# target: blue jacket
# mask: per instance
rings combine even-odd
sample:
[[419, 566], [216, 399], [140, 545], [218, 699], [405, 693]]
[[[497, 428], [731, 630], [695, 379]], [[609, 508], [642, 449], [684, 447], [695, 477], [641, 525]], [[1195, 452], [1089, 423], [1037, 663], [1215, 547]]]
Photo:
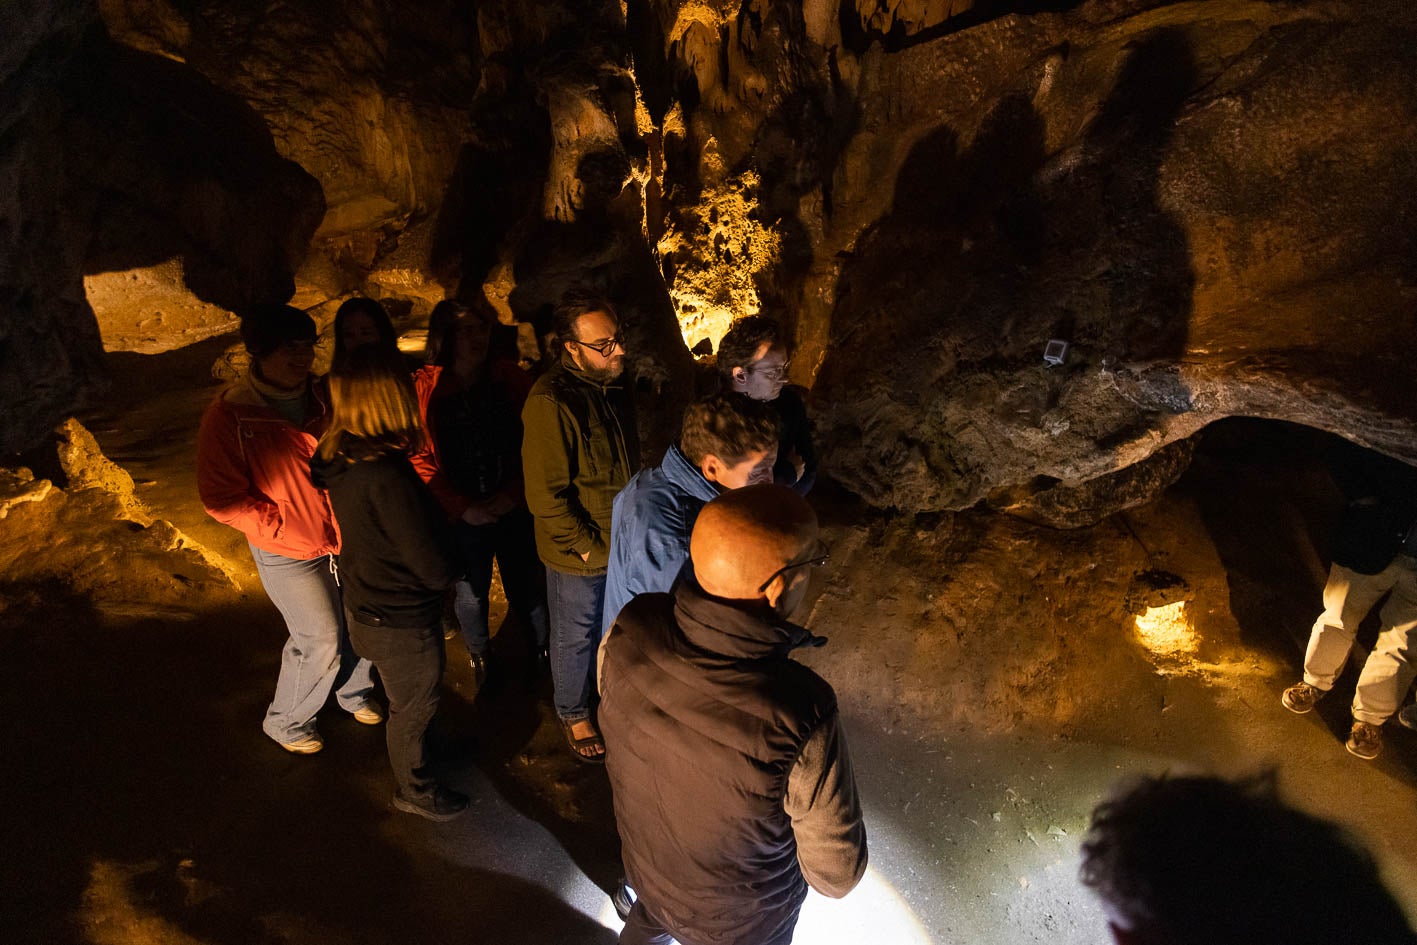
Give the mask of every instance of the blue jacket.
[[611, 542], [603, 614], [603, 631], [607, 631], [625, 604], [638, 594], [669, 591], [683, 564], [689, 559], [690, 534], [700, 509], [719, 493], [675, 446], [670, 446], [660, 466], [640, 470], [613, 500]]

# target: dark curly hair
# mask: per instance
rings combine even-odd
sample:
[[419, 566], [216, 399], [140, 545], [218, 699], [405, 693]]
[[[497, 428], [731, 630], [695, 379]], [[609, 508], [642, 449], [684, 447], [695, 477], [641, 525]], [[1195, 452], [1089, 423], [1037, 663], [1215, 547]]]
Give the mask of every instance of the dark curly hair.
[[781, 325], [776, 320], [764, 316], [752, 315], [735, 320], [719, 344], [717, 355], [717, 368], [726, 380], [731, 378], [734, 367], [748, 368], [753, 362], [755, 354], [764, 342], [774, 346], [784, 341]]
[[699, 467], [707, 456], [713, 455], [733, 466], [754, 452], [777, 447], [779, 440], [778, 414], [772, 405], [737, 393], [718, 393], [691, 403], [684, 413], [679, 447], [688, 460]]
[[1232, 781], [1211, 777], [1146, 777], [1121, 796], [1099, 805], [1082, 848], [1081, 880], [1107, 904], [1115, 922], [1136, 932], [1140, 941], [1157, 941], [1175, 945], [1291, 945], [1295, 942], [1360, 942], [1366, 945], [1412, 945], [1417, 941], [1399, 906], [1383, 886], [1374, 859], [1337, 826], [1284, 805], [1279, 799], [1273, 773]]

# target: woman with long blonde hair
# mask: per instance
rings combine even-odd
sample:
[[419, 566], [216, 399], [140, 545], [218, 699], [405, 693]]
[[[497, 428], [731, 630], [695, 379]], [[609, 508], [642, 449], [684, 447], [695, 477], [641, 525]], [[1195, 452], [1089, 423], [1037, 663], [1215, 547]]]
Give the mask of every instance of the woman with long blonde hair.
[[425, 738], [436, 709], [445, 660], [441, 627], [443, 594], [458, 576], [454, 553], [440, 507], [408, 461], [408, 452], [421, 446], [424, 435], [411, 380], [373, 350], [353, 351], [345, 364], [328, 378], [333, 416], [311, 462], [312, 480], [328, 491], [342, 538], [340, 569], [348, 629], [355, 651], [374, 663], [389, 699], [387, 747], [397, 786], [392, 806], [436, 821], [450, 820], [467, 808], [467, 797], [434, 782], [427, 772]]

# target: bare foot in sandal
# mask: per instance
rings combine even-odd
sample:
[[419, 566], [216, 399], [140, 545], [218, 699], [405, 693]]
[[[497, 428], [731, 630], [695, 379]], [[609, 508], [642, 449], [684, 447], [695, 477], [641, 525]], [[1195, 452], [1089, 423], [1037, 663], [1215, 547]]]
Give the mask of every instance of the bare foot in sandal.
[[598, 764], [604, 761], [605, 747], [600, 734], [589, 718], [571, 721], [560, 719], [562, 731], [569, 747], [577, 759], [587, 763]]

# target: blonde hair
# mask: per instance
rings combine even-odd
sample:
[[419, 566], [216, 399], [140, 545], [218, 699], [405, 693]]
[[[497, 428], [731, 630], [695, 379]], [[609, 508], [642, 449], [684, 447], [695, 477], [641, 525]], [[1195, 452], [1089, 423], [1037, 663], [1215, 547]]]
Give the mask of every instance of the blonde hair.
[[[343, 451], [353, 460], [369, 459], [393, 451], [409, 451], [419, 449], [426, 439], [414, 390], [409, 376], [372, 352], [360, 349], [351, 353], [350, 362], [338, 372], [331, 372], [327, 379], [331, 398], [332, 414], [331, 424], [319, 441], [317, 452], [321, 459], [330, 460]], [[357, 445], [345, 443], [346, 437], [360, 441]]]

